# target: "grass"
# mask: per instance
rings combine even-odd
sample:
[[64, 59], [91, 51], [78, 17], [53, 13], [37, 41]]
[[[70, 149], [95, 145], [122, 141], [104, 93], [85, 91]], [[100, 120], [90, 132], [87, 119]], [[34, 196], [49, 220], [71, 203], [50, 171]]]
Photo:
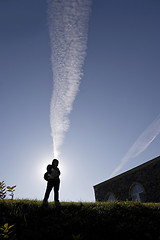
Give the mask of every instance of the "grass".
[[16, 239], [21, 240], [28, 240], [32, 239], [39, 240], [49, 240], [53, 239], [58, 240], [62, 239], [67, 240], [96, 240], [119, 239], [136, 240], [138, 239], [149, 240], [153, 239], [160, 240], [160, 203], [144, 203], [122, 202], [84, 203], [64, 202], [57, 206], [50, 202], [48, 206], [43, 206], [41, 201], [19, 200], [0, 200], [0, 227], [6, 223], [10, 225], [14, 225], [14, 232], [16, 235]]

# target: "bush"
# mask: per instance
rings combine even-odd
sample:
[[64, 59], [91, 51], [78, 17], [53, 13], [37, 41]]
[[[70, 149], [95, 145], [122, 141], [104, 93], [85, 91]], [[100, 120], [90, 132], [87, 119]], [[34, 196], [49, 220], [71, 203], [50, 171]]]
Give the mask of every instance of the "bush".
[[8, 191], [10, 194], [9, 195], [13, 201], [14, 193], [16, 185], [11, 187], [9, 186], [8, 185], [6, 189], [6, 185], [4, 181], [3, 181], [1, 182], [0, 183], [0, 199], [5, 199]]
[[58, 240], [62, 239], [69, 240], [88, 240], [90, 239], [95, 240], [118, 239], [120, 238], [130, 240], [141, 239], [145, 240], [153, 239], [157, 240], [160, 239], [160, 204], [147, 204], [128, 202], [93, 203], [61, 203], [61, 205], [57, 206], [51, 203], [45, 206], [40, 201], [18, 200], [8, 201], [10, 200], [0, 200], [0, 227], [7, 221], [10, 225], [14, 224], [16, 233], [17, 239], [22, 240], [36, 239], [39, 240], [47, 240], [54, 239]]

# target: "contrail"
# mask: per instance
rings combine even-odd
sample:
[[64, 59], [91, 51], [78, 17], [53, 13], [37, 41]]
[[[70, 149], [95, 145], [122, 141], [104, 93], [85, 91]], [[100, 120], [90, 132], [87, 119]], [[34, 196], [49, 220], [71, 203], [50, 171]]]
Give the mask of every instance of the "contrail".
[[68, 130], [70, 122], [69, 119], [69, 115], [72, 109], [74, 101], [78, 91], [81, 77], [82, 77], [82, 69], [85, 58], [87, 46], [88, 23], [91, 7], [91, 0], [47, 0], [48, 7], [49, 30], [51, 45], [51, 49], [52, 53], [51, 55], [52, 67], [54, 83], [50, 109], [50, 115], [51, 133], [53, 140], [53, 150], [55, 158], [60, 152], [60, 146], [62, 145], [65, 133]]
[[114, 171], [111, 175], [110, 177], [113, 177], [117, 172], [121, 170], [121, 169], [124, 165], [129, 159], [137, 157], [138, 155], [147, 149], [147, 148], [159, 134], [160, 132], [160, 114], [145, 130], [137, 139], [133, 145], [131, 147], [126, 154], [122, 159], [119, 165]]

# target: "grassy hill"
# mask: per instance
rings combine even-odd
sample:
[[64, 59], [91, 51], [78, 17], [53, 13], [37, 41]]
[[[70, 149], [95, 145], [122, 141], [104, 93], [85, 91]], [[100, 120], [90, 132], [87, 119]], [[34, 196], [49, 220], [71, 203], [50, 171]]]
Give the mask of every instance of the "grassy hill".
[[135, 240], [140, 239], [145, 240], [152, 240], [150, 239], [160, 240], [160, 204], [148, 203], [145, 204], [129, 202], [92, 203], [61, 203], [58, 207], [51, 203], [47, 206], [43, 206], [41, 201], [19, 200], [0, 200], [0, 227], [6, 223], [10, 225], [14, 224], [13, 231], [8, 239], [11, 239], [12, 235], [17, 234], [15, 239], [22, 240], [28, 240], [32, 239], [37, 240], [52, 240], [50, 239], [59, 240], [61, 239], [66, 240], [96, 240], [119, 239]]

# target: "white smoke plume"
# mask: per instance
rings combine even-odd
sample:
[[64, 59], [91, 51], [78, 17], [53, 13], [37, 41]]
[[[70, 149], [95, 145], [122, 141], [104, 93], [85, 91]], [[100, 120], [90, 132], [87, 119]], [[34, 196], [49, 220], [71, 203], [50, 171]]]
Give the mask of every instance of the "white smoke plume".
[[122, 159], [119, 165], [114, 171], [111, 175], [110, 177], [113, 177], [117, 172], [121, 170], [121, 169], [124, 165], [127, 162], [131, 159], [136, 157], [141, 153], [147, 149], [147, 148], [160, 133], [160, 114], [145, 130], [137, 139], [133, 145], [131, 147], [126, 154]]
[[48, 6], [49, 32], [50, 33], [51, 47], [52, 54], [51, 55], [53, 75], [54, 84], [50, 110], [50, 121], [53, 140], [53, 149], [55, 158], [60, 152], [60, 146], [62, 145], [65, 133], [68, 130], [70, 122], [69, 119], [69, 115], [72, 109], [74, 101], [78, 91], [80, 82], [82, 75], [82, 69], [85, 58], [87, 46], [88, 23], [91, 7], [91, 0], [47, 0]]

